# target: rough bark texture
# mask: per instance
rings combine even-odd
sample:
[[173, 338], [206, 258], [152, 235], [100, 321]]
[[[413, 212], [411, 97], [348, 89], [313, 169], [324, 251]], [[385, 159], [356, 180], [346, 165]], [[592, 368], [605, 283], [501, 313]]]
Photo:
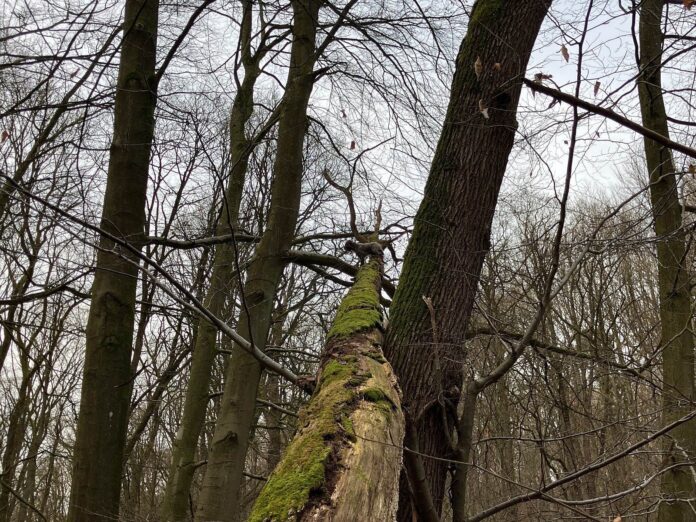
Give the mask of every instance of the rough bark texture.
[[375, 258], [360, 269], [355, 282], [340, 306], [326, 345], [316, 391], [300, 417], [300, 428], [258, 498], [249, 520], [253, 522], [294, 520], [311, 521], [367, 521], [381, 522], [395, 519], [398, 505], [398, 486], [401, 463], [400, 445], [404, 430], [404, 420], [400, 405], [400, 394], [392, 369], [382, 355], [381, 319], [379, 296], [382, 264], [381, 259]]
[[[130, 253], [118, 250], [110, 240], [103, 238], [100, 244], [86, 334], [86, 349], [79, 418], [74, 453], [72, 487], [68, 519], [73, 522], [118, 519], [119, 499], [129, 405], [134, 314], [137, 282], [137, 264]], [[143, 236], [145, 222], [145, 207], [150, 151], [154, 128], [154, 112], [156, 101], [155, 61], [158, 18], [158, 0], [126, 0], [124, 34], [117, 86], [114, 129], [101, 224], [101, 228], [136, 245]]]
[[4, 444], [2, 459], [2, 468], [0, 490], [0, 521], [5, 522], [11, 520], [13, 508], [12, 502], [15, 499], [11, 496], [9, 487], [13, 486], [16, 471], [23, 442], [26, 434], [27, 424], [27, 412], [30, 400], [29, 395], [31, 380], [31, 376], [25, 375], [22, 381], [17, 401], [10, 414], [7, 427], [7, 434]]
[[[302, 159], [304, 136], [308, 122], [307, 108], [314, 81], [313, 71], [315, 60], [317, 21], [320, 0], [294, 0], [292, 4], [294, 14], [293, 37], [290, 68], [279, 123], [271, 206], [267, 227], [256, 250], [254, 259], [249, 268], [243, 292], [245, 303], [240, 313], [238, 333], [261, 348], [265, 345], [271, 322], [274, 297], [285, 265], [283, 255], [290, 247], [295, 231], [299, 209], [303, 168]], [[262, 368], [256, 358], [235, 344], [226, 374], [226, 380], [195, 519], [203, 521], [234, 521], [239, 515], [239, 492]]]
[[[473, 9], [467, 34], [460, 47], [447, 116], [432, 164], [422, 203], [416, 216], [414, 232], [407, 249], [402, 275], [391, 309], [391, 322], [385, 351], [396, 372], [404, 392], [407, 422], [414, 422], [422, 453], [446, 458], [450, 451], [438, 402], [438, 390], [455, 395], [462, 382], [462, 347], [484, 258], [489, 248], [490, 229], [499, 191], [515, 135], [517, 106], [523, 77], [536, 36], [550, 4], [550, 0], [526, 0], [515, 2], [499, 0], [478, 0]], [[434, 459], [424, 459], [425, 472], [437, 511], [442, 507], [447, 464]], [[437, 371], [429, 313], [422, 296], [432, 297], [440, 334], [439, 355], [441, 370]], [[399, 519], [411, 521], [411, 515], [406, 483], [402, 482], [402, 498]], [[480, 102], [488, 109], [490, 119], [486, 119], [480, 110]], [[478, 78], [474, 67], [478, 58], [483, 68]]]
[[[670, 150], [649, 139], [645, 139], [644, 144], [650, 179], [650, 195], [657, 238], [658, 279], [660, 303], [661, 338], [663, 345], [663, 423], [667, 424], [687, 414], [694, 406], [694, 343], [691, 320], [691, 299], [688, 273], [685, 266], [687, 248], [674, 164]], [[669, 132], [661, 85], [662, 43], [661, 18], [664, 2], [660, 0], [644, 0], [641, 5], [640, 18], [640, 60], [641, 74], [638, 84], [643, 125], [667, 137]], [[696, 455], [696, 422], [692, 421], [676, 428], [664, 442], [665, 457], [664, 466], [671, 466], [692, 459], [692, 466], [675, 467], [661, 476], [661, 493], [664, 499], [660, 504], [658, 518], [662, 522], [696, 521], [696, 510], [686, 502], [673, 499], [692, 498], [696, 488], [693, 460]]]
[[[213, 363], [217, 353], [217, 328], [202, 317], [199, 321], [181, 424], [173, 444], [171, 465], [163, 505], [163, 519], [169, 521], [183, 521], [191, 518], [189, 495], [195, 471], [197, 467], [195, 458], [198, 439], [204, 423], [209, 397], [209, 388]], [[251, 57], [249, 48], [251, 33], [251, 3], [246, 2], [240, 39], [242, 43], [242, 61], [244, 65], [245, 75], [234, 100], [230, 116], [230, 152], [231, 170], [220, 219], [215, 231], [215, 235], [231, 234], [236, 227], [249, 158], [252, 150], [251, 144], [245, 133], [245, 126], [253, 112], [253, 96], [255, 83], [259, 75], [258, 61]], [[210, 284], [205, 300], [206, 307], [216, 316], [220, 316], [236, 285], [234, 244], [221, 244], [215, 251]]]

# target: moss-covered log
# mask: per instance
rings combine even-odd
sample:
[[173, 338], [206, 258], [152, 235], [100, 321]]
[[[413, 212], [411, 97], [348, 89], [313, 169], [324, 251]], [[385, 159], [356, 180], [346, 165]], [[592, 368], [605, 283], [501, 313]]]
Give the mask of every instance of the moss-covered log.
[[391, 368], [382, 355], [381, 313], [379, 299], [382, 264], [380, 259], [375, 258], [361, 268], [351, 289], [342, 301], [327, 339], [316, 389], [310, 401], [301, 414], [298, 431], [258, 498], [250, 517], [251, 522], [295, 520], [370, 521], [394, 520], [396, 514], [398, 499], [398, 482], [402, 456], [400, 448], [404, 427], [399, 390]]

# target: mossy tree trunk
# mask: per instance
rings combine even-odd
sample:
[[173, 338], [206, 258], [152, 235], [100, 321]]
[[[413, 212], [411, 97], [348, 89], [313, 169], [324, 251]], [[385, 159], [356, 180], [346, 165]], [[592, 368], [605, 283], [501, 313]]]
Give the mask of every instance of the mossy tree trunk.
[[[217, 353], [217, 328], [202, 317], [198, 325], [181, 423], [173, 444], [171, 465], [163, 503], [163, 518], [167, 521], [182, 521], [191, 519], [189, 498], [190, 490], [196, 468], [196, 447], [204, 423], [209, 397], [209, 388], [213, 364]], [[220, 217], [215, 233], [221, 235], [233, 233], [236, 228], [249, 159], [253, 146], [252, 141], [246, 136], [245, 127], [253, 112], [254, 96], [254, 87], [260, 72], [259, 63], [261, 53], [251, 55], [252, 7], [250, 0], [245, 0], [240, 40], [244, 77], [235, 96], [230, 116], [230, 156], [231, 170], [227, 188], [225, 192]], [[235, 273], [235, 253], [233, 244], [223, 244], [216, 247], [209, 288], [204, 301], [207, 308], [216, 316], [220, 316], [226, 304], [230, 302], [237, 280]]]
[[[663, 423], [668, 424], [685, 415], [694, 408], [694, 345], [691, 316], [691, 297], [689, 277], [685, 266], [687, 247], [673, 159], [670, 150], [649, 139], [644, 139], [644, 145], [650, 180], [650, 196], [657, 239], [658, 283], [659, 288], [663, 379]], [[674, 429], [664, 443], [665, 454], [664, 467], [672, 466], [661, 477], [661, 493], [664, 500], [660, 503], [658, 517], [661, 522], [696, 521], [693, 503], [678, 499], [692, 498], [696, 489], [693, 460], [696, 456], [696, 421], [691, 421]], [[640, 12], [640, 61], [641, 73], [638, 83], [643, 125], [668, 138], [669, 132], [661, 85], [662, 47], [663, 37], [661, 27], [663, 0], [643, 0]], [[677, 465], [691, 459], [691, 465]]]
[[[292, 5], [294, 16], [290, 65], [282, 109], [279, 119], [277, 148], [274, 169], [271, 206], [267, 226], [248, 271], [243, 291], [244, 299], [237, 332], [260, 348], [265, 346], [271, 322], [274, 298], [285, 265], [283, 254], [290, 248], [295, 232], [299, 210], [303, 167], [303, 149], [304, 137], [308, 123], [307, 108], [314, 81], [319, 0], [293, 0]], [[227, 368], [222, 399], [213, 437], [195, 520], [208, 521], [229, 521], [239, 517], [239, 493], [262, 367], [254, 357], [242, 348], [235, 345]]]
[[[538, 32], [552, 0], [523, 0], [515, 2], [500, 0], [478, 0], [473, 8], [467, 33], [458, 54], [448, 111], [406, 254], [399, 286], [390, 309], [391, 323], [385, 348], [404, 392], [407, 421], [413, 429], [407, 428], [406, 447], [419, 446], [421, 452], [437, 457], [451, 457], [451, 448], [440, 405], [441, 392], [455, 401], [462, 382], [462, 348], [484, 258], [489, 248], [491, 225], [501, 184], [515, 136], [517, 106], [524, 74]], [[422, 459], [425, 477], [437, 514], [441, 510], [448, 463], [434, 459]], [[422, 296], [432, 298], [440, 336], [439, 345], [434, 348], [430, 316]], [[412, 520], [407, 481], [402, 481], [402, 498], [399, 520]], [[405, 465], [417, 489], [420, 480], [417, 463], [409, 456]], [[436, 516], [417, 500], [419, 514], [426, 521]], [[481, 105], [488, 109], [489, 120], [481, 112]], [[478, 59], [481, 66], [480, 74], [474, 69]]]
[[[68, 519], [72, 522], [118, 519], [119, 501], [130, 400], [131, 362], [137, 283], [137, 259], [129, 252], [119, 249], [110, 239], [102, 238], [98, 254], [86, 334], [86, 348], [80, 406], [74, 455], [71, 494]], [[150, 151], [154, 130], [154, 113], [156, 102], [156, 45], [158, 22], [158, 0], [126, 0], [125, 6], [124, 32], [117, 84], [114, 128], [101, 223], [102, 229], [137, 246], [142, 240], [145, 224], [145, 209]]]
[[308, 521], [316, 520], [381, 522], [395, 519], [398, 506], [398, 485], [401, 466], [400, 442], [403, 438], [404, 420], [400, 405], [400, 394], [393, 371], [382, 355], [381, 317], [379, 295], [381, 282], [382, 262], [380, 258], [374, 258], [359, 270], [354, 285], [341, 303], [323, 353], [317, 387], [311, 399], [300, 415], [299, 430], [260, 494], [249, 518], [250, 522], [295, 520]]

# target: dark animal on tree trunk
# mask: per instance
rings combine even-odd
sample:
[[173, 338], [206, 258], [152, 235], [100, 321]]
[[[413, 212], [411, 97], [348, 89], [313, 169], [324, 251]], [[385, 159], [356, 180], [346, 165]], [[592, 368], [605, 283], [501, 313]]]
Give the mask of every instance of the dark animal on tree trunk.
[[362, 243], [358, 243], [349, 239], [344, 246], [344, 250], [354, 252], [358, 257], [361, 265], [364, 264], [366, 257], [371, 256], [376, 256], [383, 257], [383, 246], [378, 242]]

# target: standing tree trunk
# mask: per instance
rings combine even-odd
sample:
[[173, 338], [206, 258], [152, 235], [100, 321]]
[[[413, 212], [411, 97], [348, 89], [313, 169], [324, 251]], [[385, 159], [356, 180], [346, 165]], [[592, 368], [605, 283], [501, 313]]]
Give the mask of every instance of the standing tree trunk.
[[[288, 77], [279, 120], [277, 149], [274, 170], [271, 207], [267, 226], [248, 271], [243, 293], [244, 300], [237, 331], [261, 349], [265, 345], [271, 322], [274, 298], [285, 265], [283, 255], [290, 247], [297, 223], [301, 193], [303, 146], [307, 124], [307, 108], [314, 81], [314, 65], [316, 58], [316, 38], [320, 0], [292, 0], [294, 14], [293, 39]], [[234, 521], [239, 515], [239, 492], [262, 367], [254, 357], [242, 348], [235, 345], [228, 366], [220, 410], [216, 424], [196, 516], [201, 521]]]
[[[212, 368], [217, 352], [217, 328], [202, 317], [199, 321], [193, 354], [189, 382], [187, 387], [181, 424], [173, 444], [171, 465], [163, 505], [163, 519], [167, 521], [181, 521], [190, 519], [189, 493], [197, 465], [195, 461], [197, 443], [204, 423], [209, 397], [209, 390]], [[231, 173], [225, 194], [219, 223], [216, 228], [215, 235], [231, 234], [235, 232], [248, 163], [253, 145], [246, 135], [245, 127], [253, 112], [255, 84], [260, 72], [259, 63], [262, 53], [251, 55], [252, 19], [252, 1], [245, 0], [240, 38], [244, 71], [244, 78], [235, 97], [230, 116], [230, 151]], [[235, 253], [233, 244], [223, 244], [216, 247], [210, 284], [205, 300], [205, 305], [214, 315], [219, 316], [230, 299], [236, 284], [235, 267]]]
[[[101, 238], [86, 333], [86, 349], [79, 416], [75, 443], [71, 494], [68, 519], [74, 522], [117, 519], [129, 408], [131, 372], [131, 359], [138, 270], [136, 257], [131, 253], [120, 249], [109, 239]], [[125, 0], [124, 32], [117, 84], [114, 128], [101, 224], [103, 230], [137, 245], [143, 236], [145, 224], [145, 206], [150, 152], [154, 129], [154, 113], [156, 102], [156, 45], [158, 22], [158, 0]]]
[[303, 521], [327, 520], [340, 521], [382, 522], [394, 519], [398, 505], [397, 493], [401, 463], [400, 442], [403, 438], [404, 420], [400, 405], [400, 394], [395, 377], [381, 350], [382, 342], [380, 300], [382, 261], [377, 256], [359, 270], [352, 288], [342, 301], [327, 339], [317, 388], [300, 417], [298, 433], [289, 445], [282, 459], [259, 495], [249, 518], [250, 522], [279, 521], [289, 519]]
[[[670, 150], [654, 141], [646, 138], [644, 144], [650, 180], [650, 196], [657, 239], [658, 280], [663, 364], [663, 423], [668, 424], [685, 415], [694, 408], [694, 342], [692, 330], [690, 282], [685, 265], [687, 248], [674, 164]], [[669, 138], [669, 132], [661, 85], [662, 45], [663, 37], [661, 27], [663, 0], [643, 0], [640, 12], [640, 64], [641, 72], [638, 83], [643, 126]], [[660, 503], [658, 517], [661, 522], [696, 521], [696, 513], [692, 504], [678, 498], [692, 498], [696, 489], [693, 460], [696, 456], [696, 421], [692, 421], [675, 428], [664, 444], [665, 453], [664, 466], [674, 466], [661, 475], [661, 492], [664, 500]], [[691, 459], [691, 465], [675, 466]]]
[[[441, 458], [450, 456], [449, 427], [443, 426], [442, 395], [456, 401], [463, 377], [462, 369], [463, 345], [484, 258], [489, 248], [491, 225], [501, 184], [515, 136], [517, 107], [523, 75], [538, 32], [552, 0], [523, 0], [515, 2], [496, 0], [478, 0], [472, 10], [467, 34], [459, 50], [448, 111], [406, 254], [399, 285], [390, 310], [391, 320], [385, 351], [396, 372], [404, 393], [404, 407], [408, 425], [405, 446], [419, 448], [421, 453]], [[420, 458], [408, 454], [406, 469], [412, 480], [411, 487], [418, 492], [424, 484], [430, 492], [435, 513], [441, 512], [447, 468], [445, 460], [421, 459], [425, 477], [418, 471]], [[402, 481], [399, 520], [411, 521], [411, 509], [407, 483]], [[431, 297], [440, 336], [438, 347], [434, 348], [430, 316], [422, 296]], [[419, 494], [414, 507], [423, 520], [431, 520], [436, 516]], [[489, 120], [482, 113], [482, 107], [487, 109]]]

